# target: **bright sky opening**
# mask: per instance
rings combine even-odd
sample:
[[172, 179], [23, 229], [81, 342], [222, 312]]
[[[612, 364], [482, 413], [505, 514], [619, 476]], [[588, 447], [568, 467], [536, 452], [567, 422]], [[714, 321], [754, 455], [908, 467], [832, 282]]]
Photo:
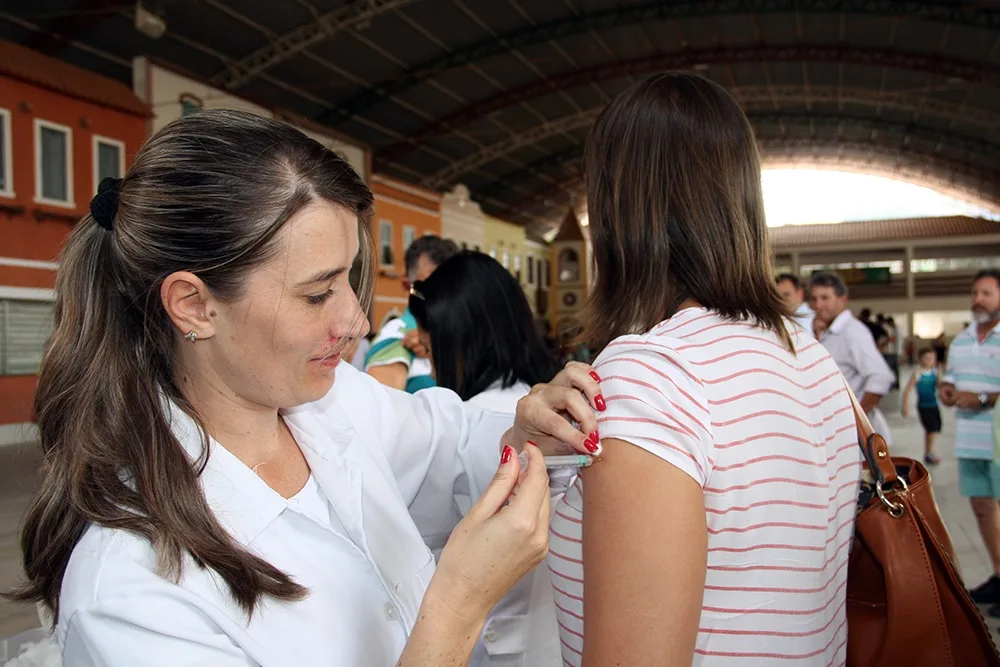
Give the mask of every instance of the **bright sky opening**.
[[961, 215], [978, 216], [999, 219], [997, 213], [919, 185], [871, 175], [837, 171], [798, 169], [763, 170], [762, 182], [768, 226], [846, 222], [847, 221]]

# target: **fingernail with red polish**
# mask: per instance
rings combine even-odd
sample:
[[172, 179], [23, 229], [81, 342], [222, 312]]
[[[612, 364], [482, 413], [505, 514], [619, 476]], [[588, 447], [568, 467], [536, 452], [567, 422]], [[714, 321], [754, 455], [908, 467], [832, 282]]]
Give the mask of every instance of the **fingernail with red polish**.
[[605, 400], [601, 394], [598, 394], [595, 398], [595, 404], [598, 410], [602, 412], [606, 410], [606, 404]]
[[526, 444], [533, 445], [531, 446], [537, 447], [537, 444], [532, 441], [526, 441]]
[[591, 371], [589, 374], [596, 382], [600, 382], [601, 381], [599, 376], [595, 371]]
[[592, 453], [596, 453], [599, 448], [599, 441], [595, 434], [593, 434], [585, 440], [584, 444], [587, 450]]
[[501, 457], [500, 461], [501, 465], [507, 464], [511, 460], [514, 451], [509, 445], [505, 445], [502, 451]]

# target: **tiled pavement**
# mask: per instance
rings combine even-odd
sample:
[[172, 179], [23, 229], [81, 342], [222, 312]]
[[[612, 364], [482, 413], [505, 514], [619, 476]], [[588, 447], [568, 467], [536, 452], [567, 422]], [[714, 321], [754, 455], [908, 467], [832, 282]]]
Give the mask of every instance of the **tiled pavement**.
[[[966, 500], [959, 496], [957, 484], [957, 466], [953, 456], [954, 434], [954, 418], [950, 410], [944, 410], [944, 431], [939, 439], [937, 450], [943, 461], [932, 473], [936, 497], [946, 524], [949, 528], [966, 581], [975, 586], [991, 573], [988, 559], [982, 546], [974, 518]], [[39, 462], [37, 447], [0, 447], [0, 588], [7, 589], [18, 581], [20, 562], [17, 545], [19, 521], [37, 480], [35, 472]], [[915, 416], [905, 421], [899, 414], [899, 394], [891, 394], [882, 402], [893, 432], [894, 453], [916, 457], [922, 454], [922, 431]], [[16, 605], [0, 599], [0, 638], [7, 637], [38, 625], [38, 618], [34, 608], [26, 605]], [[1000, 643], [1000, 621], [988, 619], [996, 639]]]

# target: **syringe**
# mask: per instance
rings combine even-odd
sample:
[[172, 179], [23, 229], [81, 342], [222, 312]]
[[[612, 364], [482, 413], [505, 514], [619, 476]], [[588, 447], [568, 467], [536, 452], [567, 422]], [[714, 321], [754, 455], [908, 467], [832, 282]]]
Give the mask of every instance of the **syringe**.
[[[545, 456], [544, 461], [546, 469], [552, 469], [582, 467], [588, 467], [594, 463], [594, 459], [591, 455], [577, 454], [572, 455], [554, 456]], [[522, 452], [519, 457], [522, 469], [527, 466], [527, 455]]]

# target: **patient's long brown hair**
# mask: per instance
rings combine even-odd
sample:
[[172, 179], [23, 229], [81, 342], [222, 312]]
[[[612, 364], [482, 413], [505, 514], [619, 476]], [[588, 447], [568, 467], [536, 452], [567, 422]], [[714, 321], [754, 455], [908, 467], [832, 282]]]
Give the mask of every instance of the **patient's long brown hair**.
[[[146, 538], [155, 549], [162, 575], [177, 579], [186, 554], [199, 566], [216, 572], [248, 615], [264, 595], [286, 600], [301, 598], [306, 590], [283, 572], [248, 551], [229, 535], [209, 508], [198, 478], [209, 456], [204, 426], [194, 407], [184, 400], [173, 381], [175, 333], [158, 295], [165, 277], [181, 269], [197, 274], [218, 298], [229, 301], [243, 297], [248, 273], [278, 252], [275, 234], [296, 211], [320, 198], [344, 207], [358, 216], [366, 258], [371, 258], [368, 225], [374, 198], [346, 160], [289, 126], [240, 111], [206, 111], [176, 120], [148, 139], [123, 180], [112, 229], [104, 229], [89, 214], [76, 225], [63, 250], [56, 283], [55, 329], [41, 364], [35, 408], [45, 457], [42, 484], [28, 511], [21, 539], [27, 583], [8, 598], [46, 603], [57, 615], [60, 589], [70, 555], [89, 524], [127, 530]], [[192, 462], [170, 428], [165, 398], [175, 402], [203, 428], [204, 454]], [[371, 259], [363, 265], [361, 285], [371, 285]]]
[[774, 285], [761, 186], [759, 157], [750, 124], [735, 100], [721, 87], [705, 78], [685, 73], [663, 73], [647, 79], [624, 91], [603, 111], [591, 131], [586, 148], [587, 201], [596, 277], [591, 298], [583, 314], [583, 338], [598, 349], [622, 334], [643, 333], [674, 313], [685, 300], [692, 299], [730, 319], [751, 320], [776, 333], [791, 351], [792, 345], [783, 317], [790, 315]]

